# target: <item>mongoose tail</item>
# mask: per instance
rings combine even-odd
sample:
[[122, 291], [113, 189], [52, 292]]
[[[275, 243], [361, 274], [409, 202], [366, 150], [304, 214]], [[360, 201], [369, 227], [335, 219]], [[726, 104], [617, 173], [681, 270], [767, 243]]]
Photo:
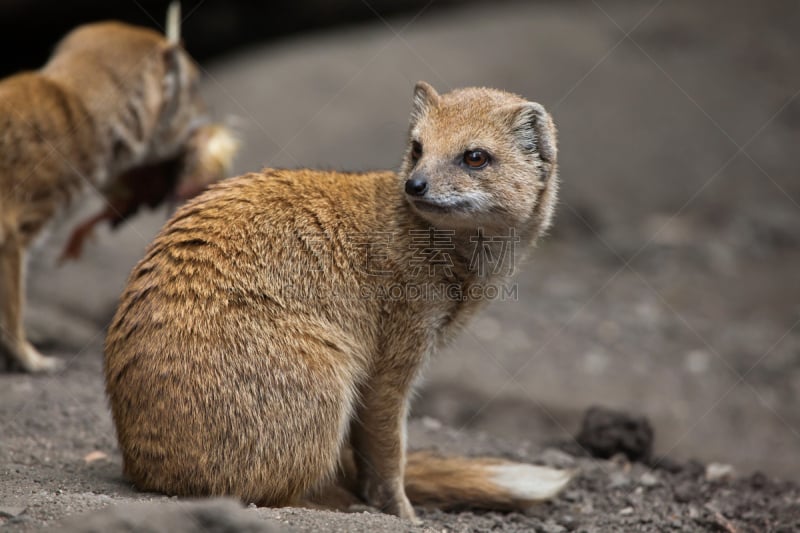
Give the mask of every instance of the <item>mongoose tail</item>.
[[405, 475], [405, 488], [407, 496], [413, 505], [434, 507], [447, 510], [469, 508], [512, 511], [525, 509], [539, 502], [550, 499], [563, 490], [574, 476], [574, 472], [492, 458], [441, 457], [427, 452], [413, 452], [408, 454]]

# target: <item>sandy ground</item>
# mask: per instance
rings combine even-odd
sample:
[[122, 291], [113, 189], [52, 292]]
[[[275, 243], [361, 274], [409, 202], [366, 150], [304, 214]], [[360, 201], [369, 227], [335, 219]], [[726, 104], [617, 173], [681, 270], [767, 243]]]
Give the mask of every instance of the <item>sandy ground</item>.
[[[579, 465], [582, 473], [571, 492], [528, 515], [425, 513], [423, 528], [466, 530], [602, 531], [612, 529], [759, 531], [800, 528], [798, 490], [790, 481], [800, 480], [800, 412], [796, 407], [800, 384], [800, 179], [796, 151], [800, 130], [799, 9], [795, 2], [572, 2], [500, 3], [424, 12], [417, 17], [386, 20], [251, 49], [206, 65], [205, 92], [218, 115], [234, 115], [245, 144], [236, 171], [273, 166], [357, 169], [394, 167], [400, 160], [413, 82], [423, 78], [441, 90], [466, 85], [491, 85], [521, 93], [550, 107], [560, 128], [563, 197], [555, 229], [518, 276], [518, 299], [493, 304], [432, 364], [414, 407], [415, 422], [411, 446], [434, 446], [448, 453], [491, 453], [541, 461], [544, 448], [567, 450], [561, 460]], [[81, 262], [57, 268], [54, 259], [70, 225], [59, 223], [30, 260], [28, 327], [42, 349], [68, 360], [67, 372], [50, 378], [0, 374], [0, 522], [12, 530], [36, 529], [85, 510], [160, 497], [136, 493], [123, 479], [101, 383], [101, 340], [128, 272], [167, 215], [161, 212], [140, 216], [118, 232], [101, 231]], [[581, 458], [572, 441], [584, 410], [595, 403], [645, 415], [654, 425], [656, 453], [676, 460], [674, 471]], [[238, 510], [222, 504], [221, 514], [253, 513], [306, 530], [396, 530], [411, 526], [374, 513], [341, 515], [297, 510]], [[708, 482], [704, 466], [686, 460], [731, 464], [740, 478]], [[83, 458], [96, 450], [108, 457], [87, 464]]]

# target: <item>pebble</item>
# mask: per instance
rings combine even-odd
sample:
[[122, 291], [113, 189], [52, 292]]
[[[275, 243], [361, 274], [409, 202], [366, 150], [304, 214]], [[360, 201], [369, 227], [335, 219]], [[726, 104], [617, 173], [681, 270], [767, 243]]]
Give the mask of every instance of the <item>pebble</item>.
[[559, 518], [559, 523], [568, 530], [572, 530], [576, 527], [577, 523], [576, 519], [570, 515], [564, 515]]
[[609, 488], [619, 488], [624, 487], [630, 484], [630, 478], [625, 474], [621, 472], [613, 472], [610, 476]]
[[575, 458], [571, 455], [561, 450], [554, 448], [547, 448], [539, 456], [540, 460], [547, 466], [558, 468], [568, 468], [575, 465]]
[[639, 482], [642, 486], [651, 487], [655, 486], [659, 483], [659, 479], [653, 474], [649, 472], [646, 472], [640, 476]]
[[728, 480], [733, 478], [735, 471], [732, 465], [719, 463], [711, 463], [707, 465], [705, 472], [705, 477], [707, 481], [715, 481]]
[[627, 515], [632, 515], [634, 512], [634, 508], [632, 507], [625, 507], [619, 511], [619, 514], [624, 516]]
[[563, 533], [567, 531], [567, 529], [561, 525], [557, 524], [550, 519], [539, 528], [542, 532], [547, 533]]
[[687, 482], [680, 485], [674, 488], [674, 498], [676, 502], [681, 503], [687, 503], [694, 499], [696, 495], [697, 491], [695, 487], [692, 483]]

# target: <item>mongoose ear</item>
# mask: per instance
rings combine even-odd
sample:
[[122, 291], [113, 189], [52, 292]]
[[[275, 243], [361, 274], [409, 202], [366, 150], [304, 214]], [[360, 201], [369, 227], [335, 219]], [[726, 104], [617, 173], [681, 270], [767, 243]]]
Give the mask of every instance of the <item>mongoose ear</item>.
[[429, 84], [423, 81], [420, 81], [415, 85], [413, 97], [413, 105], [411, 117], [412, 124], [416, 122], [431, 108], [438, 105], [440, 97], [436, 90]]
[[166, 31], [165, 31], [167, 40], [170, 44], [177, 45], [180, 41], [181, 8], [180, 1], [173, 1], [168, 7], [166, 23]]
[[162, 80], [164, 105], [163, 116], [168, 116], [178, 111], [194, 91], [193, 84], [196, 77], [194, 68], [188, 55], [179, 43], [165, 43], [162, 48], [162, 58], [164, 67]]
[[541, 104], [534, 102], [527, 102], [516, 107], [513, 117], [513, 132], [521, 142], [524, 149], [533, 152], [538, 153], [540, 158], [546, 163], [555, 164], [557, 159], [557, 150], [556, 129], [550, 115]]
[[165, 98], [170, 101], [179, 91], [182, 80], [180, 54], [181, 49], [178, 44], [166, 43], [163, 47], [161, 52], [164, 65], [164, 80], [163, 78]]

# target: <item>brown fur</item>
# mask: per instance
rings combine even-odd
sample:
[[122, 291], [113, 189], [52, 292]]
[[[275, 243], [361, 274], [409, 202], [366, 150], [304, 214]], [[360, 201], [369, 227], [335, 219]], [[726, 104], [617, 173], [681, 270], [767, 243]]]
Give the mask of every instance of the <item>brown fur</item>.
[[118, 197], [120, 188], [134, 188], [130, 178], [133, 169], [172, 159], [191, 147], [187, 143], [205, 114], [196, 90], [198, 72], [183, 49], [152, 30], [111, 22], [83, 26], [73, 31], [60, 42], [48, 63], [39, 71], [22, 73], [0, 81], [0, 358], [27, 371], [53, 370], [59, 366], [57, 360], [40, 355], [26, 340], [22, 322], [24, 295], [24, 252], [44, 226], [75, 196], [93, 188]]
[[[325, 492], [336, 476], [341, 454], [352, 448], [355, 474], [342, 487], [353, 487], [366, 502], [401, 517], [414, 518], [405, 487], [417, 494], [431, 493], [431, 479], [407, 480], [434, 460], [412, 461], [406, 471], [405, 428], [410, 393], [425, 362], [486, 299], [477, 289], [500, 285], [507, 274], [482, 273], [470, 264], [478, 228], [505, 236], [512, 227], [520, 239], [517, 252], [530, 247], [549, 225], [557, 190], [554, 126], [542, 107], [496, 89], [464, 89], [440, 96], [424, 82], [416, 88], [410, 136], [424, 145], [424, 155], [415, 163], [408, 148], [401, 171], [354, 174], [305, 170], [266, 170], [221, 182], [182, 208], [163, 229], [129, 279], [106, 341], [106, 384], [127, 475], [139, 488], [181, 495], [231, 495], [263, 505], [292, 505]], [[417, 209], [403, 190], [407, 178], [426, 176], [431, 188], [426, 198], [441, 204], [470, 201], [468, 206], [434, 211]], [[461, 490], [475, 505], [509, 507], [512, 497], [487, 481], [481, 490]], [[392, 297], [391, 287], [434, 288], [445, 285], [460, 290], [464, 299], [440, 294], [428, 298]], [[483, 170], [469, 171], [460, 163], [463, 152], [480, 147], [490, 150], [494, 160]], [[474, 479], [484, 463], [444, 480], [449, 489]], [[423, 238], [431, 229], [450, 232], [450, 243], [431, 243]], [[436, 251], [447, 251], [451, 264], [435, 265]], [[518, 252], [505, 266], [512, 267], [523, 255]], [[439, 466], [465, 466], [464, 460]]]

